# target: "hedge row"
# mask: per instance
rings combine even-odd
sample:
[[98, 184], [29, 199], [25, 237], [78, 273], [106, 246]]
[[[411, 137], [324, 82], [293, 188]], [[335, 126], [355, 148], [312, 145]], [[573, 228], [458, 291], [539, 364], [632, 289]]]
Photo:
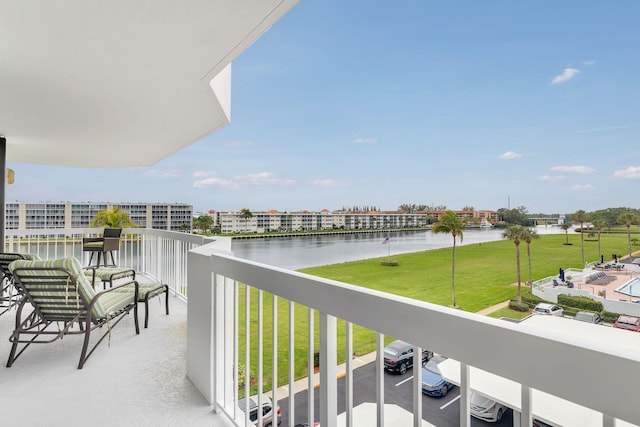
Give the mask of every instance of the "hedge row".
[[517, 311], [524, 312], [528, 311], [530, 307], [527, 303], [519, 303], [518, 304], [517, 299], [513, 299], [509, 301], [509, 308]]
[[[593, 300], [587, 297], [576, 296], [561, 294], [558, 297], [558, 303], [563, 309], [565, 315], [574, 316], [579, 311], [591, 311], [600, 314], [604, 322], [609, 323], [614, 323], [621, 314], [604, 310], [601, 302]], [[523, 288], [521, 295], [522, 304], [518, 307], [517, 299], [510, 300], [509, 307], [518, 311], [527, 311], [522, 309], [523, 307], [533, 308], [540, 302], [550, 303], [548, 301], [536, 296], [531, 293], [530, 289]]]
[[580, 296], [563, 294], [558, 294], [558, 304], [564, 307], [572, 307], [576, 308], [595, 312], [599, 312], [603, 311], [603, 304], [600, 302], [584, 296]]

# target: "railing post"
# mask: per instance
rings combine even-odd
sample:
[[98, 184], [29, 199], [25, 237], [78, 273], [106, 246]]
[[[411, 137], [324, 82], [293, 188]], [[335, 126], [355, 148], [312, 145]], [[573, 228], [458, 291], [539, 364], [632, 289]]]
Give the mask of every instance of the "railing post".
[[376, 336], [376, 391], [377, 413], [377, 427], [384, 427], [384, 335], [379, 333]]
[[527, 427], [531, 426], [532, 420], [532, 408], [531, 389], [525, 385], [521, 385], [521, 402], [520, 423], [520, 427]]
[[320, 316], [320, 425], [328, 427], [337, 427], [337, 373], [336, 369], [337, 361], [337, 341], [336, 337], [337, 331], [336, 318], [321, 311]]
[[422, 392], [421, 385], [422, 353], [422, 349], [418, 347], [414, 348], [413, 361], [413, 407], [414, 421], [413, 423], [414, 427], [420, 427], [422, 423]]
[[470, 427], [470, 401], [469, 397], [470, 393], [470, 368], [468, 364], [460, 363], [460, 406], [459, 410], [460, 414], [460, 427]]
[[196, 388], [200, 391], [209, 404], [214, 404], [214, 389], [213, 385], [215, 380], [213, 368], [214, 352], [213, 342], [214, 336], [214, 311], [215, 311], [211, 261], [210, 257], [191, 252], [188, 254], [189, 260], [189, 273], [190, 293], [188, 300], [187, 321], [187, 375]]
[[308, 391], [307, 414], [308, 421], [311, 426], [314, 422], [314, 406], [315, 398], [314, 400], [315, 365], [314, 367], [315, 351], [314, 347], [315, 339], [314, 313], [314, 309], [309, 307], [308, 310], [308, 367], [307, 371]]
[[346, 331], [345, 336], [346, 361], [345, 392], [346, 396], [345, 409], [346, 421], [345, 423], [346, 427], [353, 427], [353, 357], [352, 322], [345, 322]]

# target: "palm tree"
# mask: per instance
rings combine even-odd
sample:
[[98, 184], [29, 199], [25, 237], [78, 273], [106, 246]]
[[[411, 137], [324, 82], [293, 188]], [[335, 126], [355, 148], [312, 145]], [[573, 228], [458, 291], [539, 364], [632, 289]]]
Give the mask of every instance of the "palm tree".
[[245, 232], [247, 231], [246, 226], [247, 228], [247, 220], [253, 217], [253, 215], [249, 209], [243, 208], [240, 211], [240, 215], [239, 215], [243, 220], [244, 218], [245, 226]]
[[637, 218], [633, 213], [628, 212], [622, 214], [618, 217], [617, 222], [626, 226], [627, 230], [628, 240], [628, 245], [629, 255], [631, 258], [631, 245], [630, 230], [630, 226], [637, 223]]
[[452, 234], [453, 238], [452, 259], [452, 306], [456, 308], [455, 285], [455, 259], [456, 237], [460, 235], [460, 241], [463, 242], [463, 231], [466, 226], [466, 221], [458, 217], [455, 212], [449, 210], [444, 212], [440, 221], [434, 224], [432, 228], [432, 232], [437, 234], [442, 233]]
[[566, 245], [569, 245], [568, 236], [568, 230], [571, 226], [572, 225], [571, 222], [564, 222], [560, 227], [565, 231], [566, 239]]
[[587, 213], [583, 210], [578, 210], [572, 215], [571, 219], [575, 222], [579, 222], [580, 224], [581, 247], [582, 257], [582, 266], [586, 265], [585, 264], [584, 245], [584, 239], [583, 226], [586, 221], [588, 221], [588, 217]]
[[527, 244], [528, 267], [529, 269], [529, 286], [532, 286], [533, 281], [532, 278], [532, 267], [531, 258], [530, 245], [533, 239], [540, 237], [535, 230], [529, 228], [525, 228], [522, 238]]
[[98, 212], [95, 217], [91, 220], [90, 225], [92, 227], [117, 228], [127, 228], [136, 227], [136, 225], [131, 219], [128, 213], [121, 210], [118, 206], [110, 210], [103, 210]]
[[592, 221], [592, 225], [597, 234], [598, 246], [598, 260], [602, 260], [601, 250], [601, 246], [600, 241], [602, 229], [604, 228], [606, 224], [604, 220], [600, 219], [595, 219]]
[[525, 234], [527, 229], [520, 225], [512, 225], [506, 229], [503, 235], [504, 237], [513, 241], [515, 245], [516, 249], [517, 280], [518, 284], [518, 304], [521, 304], [521, 279], [520, 258], [519, 245], [522, 239], [524, 241]]

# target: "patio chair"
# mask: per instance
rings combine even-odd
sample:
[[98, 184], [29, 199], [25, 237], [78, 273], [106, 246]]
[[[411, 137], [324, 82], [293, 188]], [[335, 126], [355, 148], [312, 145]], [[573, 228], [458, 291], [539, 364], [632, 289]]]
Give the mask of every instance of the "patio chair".
[[[90, 280], [93, 288], [95, 289], [97, 279], [102, 280], [103, 289], [107, 289], [107, 285], [112, 289], [117, 280], [124, 279], [135, 280], [136, 276], [135, 270], [126, 268], [110, 267], [88, 267], [84, 269], [85, 274]], [[165, 297], [165, 307], [166, 315], [169, 315], [168, 285], [157, 282], [138, 282], [138, 302], [145, 304], [145, 317], [144, 328], [148, 328], [149, 314], [149, 300], [164, 293]]]
[[[77, 369], [82, 369], [86, 361], [96, 348], [120, 321], [133, 310], [135, 331], [139, 335], [138, 313], [137, 311], [138, 287], [137, 281], [130, 281], [101, 292], [96, 293], [84, 274], [78, 260], [74, 258], [42, 261], [17, 260], [8, 265], [17, 286], [24, 296], [18, 306], [16, 314], [15, 329], [9, 339], [12, 345], [6, 367], [11, 366], [31, 343], [50, 343], [67, 335], [84, 334], [84, 340]], [[106, 330], [89, 349], [92, 331], [106, 325]], [[53, 323], [58, 324], [57, 330], [47, 330]], [[27, 314], [29, 307], [31, 312]]]
[[9, 264], [14, 261], [20, 259], [29, 259], [34, 260], [39, 259], [38, 255], [15, 253], [0, 253], [0, 316], [6, 312], [18, 302], [21, 296], [14, 285], [14, 281], [12, 273], [9, 270]]
[[[116, 266], [113, 251], [119, 250], [120, 240], [122, 229], [120, 228], [105, 228], [102, 237], [87, 237], [83, 238], [83, 252], [90, 252], [91, 254], [88, 264], [90, 267], [95, 253], [97, 256], [97, 262], [95, 266], [99, 267], [101, 258], [102, 258], [104, 266]], [[107, 252], [110, 256], [111, 260], [111, 264], [107, 264]]]

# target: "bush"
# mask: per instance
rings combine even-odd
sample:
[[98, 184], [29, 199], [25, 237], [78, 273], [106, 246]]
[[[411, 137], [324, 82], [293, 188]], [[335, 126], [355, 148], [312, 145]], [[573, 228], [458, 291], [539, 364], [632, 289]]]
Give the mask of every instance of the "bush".
[[567, 306], [562, 306], [563, 310], [563, 315], [568, 316], [575, 316], [576, 313], [581, 310], [578, 308]]
[[600, 312], [603, 310], [603, 306], [601, 302], [592, 299], [588, 297], [571, 295], [564, 294], [560, 294], [558, 297], [558, 304], [563, 306], [570, 307], [596, 312]]
[[620, 315], [620, 313], [610, 312], [606, 311], [602, 311], [600, 314], [602, 317], [604, 322], [609, 323], [613, 323], [617, 320]]
[[528, 304], [524, 302], [523, 303], [519, 303], [518, 304], [517, 299], [514, 299], [509, 301], [509, 308], [518, 311], [523, 312], [527, 312], [530, 308]]
[[523, 303], [527, 304], [530, 308], [534, 308], [538, 303], [543, 302], [549, 302], [545, 300], [534, 295], [527, 288], [527, 293], [523, 290], [521, 294], [521, 298], [522, 302]]

